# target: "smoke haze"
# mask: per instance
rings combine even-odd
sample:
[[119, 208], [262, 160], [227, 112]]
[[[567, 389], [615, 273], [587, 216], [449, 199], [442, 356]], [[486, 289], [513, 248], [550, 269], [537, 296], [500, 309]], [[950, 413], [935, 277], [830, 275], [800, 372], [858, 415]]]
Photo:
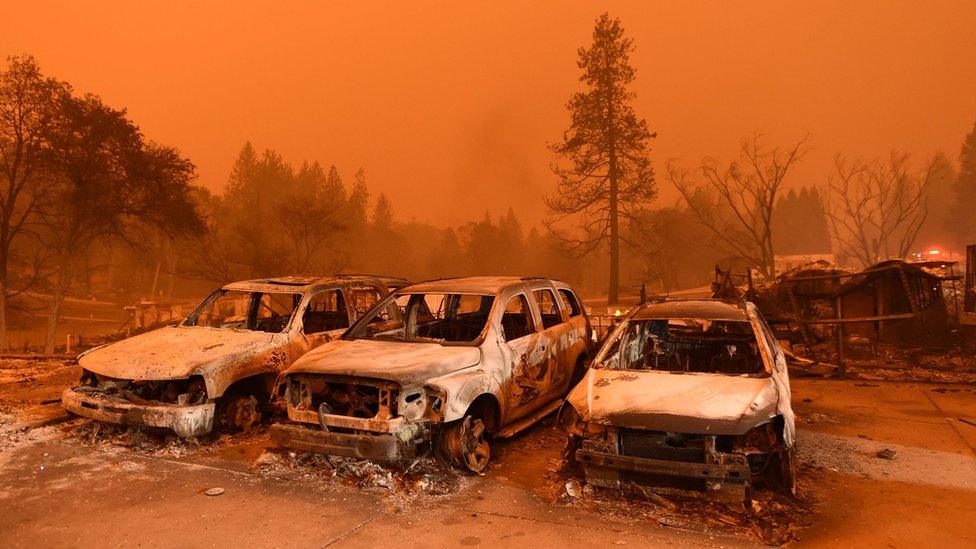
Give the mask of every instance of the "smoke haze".
[[[198, 165], [201, 184], [219, 191], [244, 141], [251, 140], [259, 150], [269, 146], [291, 159], [335, 162], [344, 173], [366, 168], [372, 193], [387, 193], [397, 206], [397, 217], [442, 224], [503, 213], [509, 204], [530, 225], [543, 215], [542, 195], [553, 186], [546, 143], [558, 140], [569, 119], [564, 107], [570, 92], [578, 87], [575, 50], [589, 41], [593, 20], [604, 8], [621, 19], [636, 44], [636, 109], [659, 134], [652, 153], [659, 171], [670, 157], [694, 162], [706, 155], [732, 157], [740, 137], [761, 129], [776, 140], [791, 140], [810, 132], [814, 150], [795, 173], [795, 184], [820, 184], [836, 151], [875, 157], [895, 148], [923, 156], [941, 150], [953, 157], [976, 115], [976, 41], [976, 4], [966, 1], [933, 4], [893, 1], [792, 3], [616, 2], [604, 7], [562, 2], [392, 4], [211, 2], [204, 5], [182, 2], [146, 6], [129, 2], [69, 3], [30, 2], [6, 5], [0, 28], [0, 55], [32, 53], [47, 71], [128, 110], [149, 137], [178, 147]], [[674, 200], [675, 192], [662, 183], [660, 202]]]

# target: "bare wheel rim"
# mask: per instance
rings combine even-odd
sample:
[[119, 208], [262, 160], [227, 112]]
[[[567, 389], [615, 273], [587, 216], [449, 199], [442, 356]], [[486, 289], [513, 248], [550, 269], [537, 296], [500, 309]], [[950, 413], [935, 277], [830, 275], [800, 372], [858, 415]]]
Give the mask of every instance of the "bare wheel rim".
[[462, 451], [465, 464], [470, 471], [478, 473], [486, 467], [490, 457], [490, 445], [484, 436], [485, 432], [485, 426], [481, 419], [472, 419], [471, 416], [466, 416], [463, 421], [460, 436], [461, 434]]

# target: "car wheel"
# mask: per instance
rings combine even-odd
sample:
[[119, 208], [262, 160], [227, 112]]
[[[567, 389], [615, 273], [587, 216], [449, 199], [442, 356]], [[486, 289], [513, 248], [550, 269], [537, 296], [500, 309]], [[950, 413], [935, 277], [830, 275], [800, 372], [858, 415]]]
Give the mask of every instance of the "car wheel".
[[217, 420], [215, 427], [222, 431], [229, 432], [249, 432], [254, 425], [260, 422], [262, 416], [258, 404], [258, 400], [254, 395], [234, 392], [225, 394], [219, 401], [216, 412]]
[[474, 473], [480, 473], [485, 469], [490, 459], [491, 453], [490, 445], [486, 437], [486, 430], [484, 422], [478, 417], [468, 414], [463, 419], [456, 421], [445, 427], [441, 434], [441, 450], [446, 459], [455, 466]]

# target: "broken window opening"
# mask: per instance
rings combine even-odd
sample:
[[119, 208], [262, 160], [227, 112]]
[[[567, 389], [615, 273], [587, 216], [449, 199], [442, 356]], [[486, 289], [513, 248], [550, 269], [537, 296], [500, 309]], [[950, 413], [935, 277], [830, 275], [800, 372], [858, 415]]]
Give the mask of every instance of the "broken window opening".
[[567, 289], [559, 289], [558, 292], [564, 304], [564, 308], [568, 311], [571, 318], [582, 314], [582, 309], [577, 298], [573, 292]]
[[289, 293], [248, 292], [237, 290], [228, 290], [222, 289], [213, 293], [184, 321], [183, 326], [203, 326], [221, 329], [232, 329], [279, 333], [286, 329], [301, 298], [301, 294]]
[[395, 294], [367, 313], [354, 327], [348, 337], [352, 339], [372, 339], [465, 344], [473, 344], [479, 339], [485, 328], [494, 299], [491, 295], [469, 294], [426, 293], [422, 294]]
[[351, 289], [352, 303], [356, 313], [357, 317], [362, 315], [369, 311], [382, 297], [380, 293], [376, 288], [368, 287], [355, 287]]
[[564, 320], [556, 299], [552, 291], [547, 289], [533, 290], [533, 294], [540, 309], [542, 323], [543, 329], [548, 329], [561, 324]]
[[329, 290], [312, 295], [303, 316], [304, 333], [309, 334], [348, 328], [349, 324], [348, 314], [342, 293], [338, 290]]
[[756, 337], [749, 321], [710, 320], [706, 319], [653, 319], [629, 321], [617, 340], [612, 343], [604, 363], [611, 369], [664, 371], [674, 373], [713, 373], [735, 375], [767, 375]]
[[522, 294], [518, 294], [510, 299], [506, 305], [502, 320], [502, 325], [506, 341], [512, 341], [536, 332], [536, 328], [534, 322], [526, 297]]

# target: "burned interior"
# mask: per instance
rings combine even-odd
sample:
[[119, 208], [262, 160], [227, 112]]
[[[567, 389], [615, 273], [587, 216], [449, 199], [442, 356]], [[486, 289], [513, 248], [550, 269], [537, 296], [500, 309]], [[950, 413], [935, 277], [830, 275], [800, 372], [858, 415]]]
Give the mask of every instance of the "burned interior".
[[283, 331], [287, 326], [302, 297], [302, 293], [280, 292], [248, 292], [239, 290], [221, 289], [214, 293], [202, 303], [200, 307], [188, 316], [184, 322], [183, 326], [203, 326], [224, 329], [237, 329], [276, 333]]
[[752, 326], [746, 320], [715, 320], [704, 318], [630, 320], [618, 343], [608, 352], [607, 367], [625, 370], [654, 370], [671, 372], [741, 374], [760, 375], [766, 372]]
[[369, 313], [350, 331], [349, 338], [409, 341], [428, 341], [446, 343], [471, 343], [478, 339], [484, 330], [494, 300], [493, 296], [485, 295], [431, 292], [400, 294]]
[[289, 404], [293, 405], [296, 410], [360, 418], [388, 419], [397, 414], [396, 401], [399, 389], [395, 383], [386, 383], [362, 379], [331, 379], [327, 381], [321, 376], [307, 375], [297, 375], [289, 378], [287, 393], [290, 399]]
[[201, 404], [207, 400], [206, 385], [201, 376], [193, 376], [187, 379], [168, 380], [158, 381], [116, 379], [99, 375], [89, 371], [83, 371], [79, 388], [81, 392], [96, 393], [111, 397], [116, 397], [125, 401], [140, 404], [171, 404], [183, 406]]
[[[595, 485], [610, 488], [620, 488], [634, 483], [655, 488], [670, 488], [704, 492], [739, 491], [746, 500], [751, 496], [751, 491], [755, 486], [777, 490], [792, 490], [793, 477], [788, 464], [781, 463], [779, 453], [786, 450], [784, 441], [777, 433], [783, 427], [771, 422], [740, 435], [712, 435], [629, 428], [606, 429], [581, 441], [576, 458], [585, 468], [587, 481]], [[627, 459], [655, 460], [655, 464]]]

